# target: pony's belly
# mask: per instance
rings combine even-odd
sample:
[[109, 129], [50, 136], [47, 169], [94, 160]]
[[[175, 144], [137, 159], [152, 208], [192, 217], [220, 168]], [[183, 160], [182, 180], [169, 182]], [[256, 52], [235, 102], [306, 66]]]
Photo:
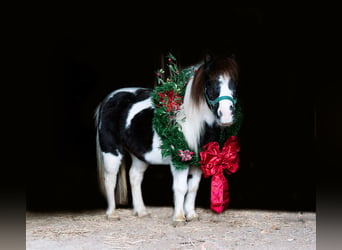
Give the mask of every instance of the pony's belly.
[[150, 164], [151, 165], [169, 165], [171, 160], [171, 159], [172, 158], [168, 157], [163, 158], [160, 153], [160, 155], [147, 155], [145, 158], [146, 162]]
[[152, 150], [144, 154], [144, 157], [147, 163], [148, 162], [149, 164], [158, 165], [165, 165], [170, 164], [170, 157], [162, 157], [161, 149], [160, 148], [161, 144], [161, 140], [158, 134], [154, 131], [153, 135]]

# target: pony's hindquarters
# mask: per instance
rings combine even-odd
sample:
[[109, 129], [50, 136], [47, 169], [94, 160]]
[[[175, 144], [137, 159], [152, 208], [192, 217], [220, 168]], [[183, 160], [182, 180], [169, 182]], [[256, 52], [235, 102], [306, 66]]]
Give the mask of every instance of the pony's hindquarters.
[[[154, 112], [151, 101], [151, 90], [144, 88], [122, 88], [114, 91], [108, 95], [98, 107], [95, 113], [96, 131], [96, 141], [98, 165], [101, 188], [106, 197], [108, 204], [107, 215], [111, 217], [116, 205], [114, 195], [116, 190], [117, 203], [124, 204], [128, 204], [127, 193], [126, 171], [124, 164], [123, 156], [128, 152], [136, 156], [141, 159], [149, 158], [154, 159], [155, 157], [153, 146], [153, 135], [152, 120]], [[142, 169], [146, 169], [145, 164], [140, 164], [136, 163], [133, 167], [131, 176], [135, 177], [135, 184], [134, 188], [141, 183], [142, 178], [138, 171], [133, 171], [143, 165]], [[144, 213], [144, 206], [137, 195], [133, 199], [138, 205], [136, 211], [139, 216]], [[139, 192], [141, 188], [136, 188], [134, 194]]]
[[123, 160], [123, 156], [120, 152], [116, 155], [109, 152], [106, 153], [101, 150], [99, 133], [100, 127], [100, 116], [99, 114], [100, 110], [100, 106], [96, 111], [95, 117], [96, 121], [96, 152], [98, 172], [99, 181], [100, 189], [103, 194], [106, 198], [108, 204], [108, 208], [106, 213], [108, 217], [113, 216], [114, 210], [116, 208], [116, 204], [127, 205], [128, 203], [127, 185], [126, 176], [126, 170], [125, 161]]

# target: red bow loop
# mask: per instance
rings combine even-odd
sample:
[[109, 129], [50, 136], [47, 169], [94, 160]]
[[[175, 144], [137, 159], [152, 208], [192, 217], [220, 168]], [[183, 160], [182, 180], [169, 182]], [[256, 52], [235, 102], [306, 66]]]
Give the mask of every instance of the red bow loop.
[[221, 160], [220, 159], [220, 153], [219, 144], [216, 142], [211, 142], [203, 146], [203, 150], [200, 154], [201, 162], [200, 162], [203, 173], [205, 178], [214, 175], [220, 170], [218, 167]]
[[240, 148], [238, 140], [236, 136], [231, 136], [225, 143], [221, 152], [223, 159], [222, 161], [227, 174], [235, 173], [238, 169], [239, 164], [240, 160], [238, 152], [240, 151]]
[[225, 143], [221, 152], [218, 142], [211, 142], [203, 146], [203, 150], [200, 154], [201, 162], [200, 160], [201, 168], [205, 178], [212, 176], [211, 185], [211, 209], [215, 212], [219, 213], [229, 206], [229, 195], [228, 182], [223, 173], [224, 170], [228, 174], [234, 173], [237, 171], [239, 164], [239, 157], [238, 153], [240, 149], [237, 137], [232, 135]]

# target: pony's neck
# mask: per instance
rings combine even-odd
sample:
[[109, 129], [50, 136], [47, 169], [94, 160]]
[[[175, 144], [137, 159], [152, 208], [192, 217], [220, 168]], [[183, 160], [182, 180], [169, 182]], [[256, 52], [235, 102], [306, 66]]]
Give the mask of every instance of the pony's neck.
[[186, 87], [183, 104], [180, 111], [177, 116], [177, 120], [181, 127], [185, 138], [187, 142], [190, 149], [198, 154], [198, 149], [200, 145], [201, 136], [203, 135], [205, 124], [212, 125], [215, 121], [215, 117], [209, 108], [206, 102], [200, 102], [199, 104], [195, 104], [191, 97], [191, 92], [193, 80], [193, 76], [189, 81]]

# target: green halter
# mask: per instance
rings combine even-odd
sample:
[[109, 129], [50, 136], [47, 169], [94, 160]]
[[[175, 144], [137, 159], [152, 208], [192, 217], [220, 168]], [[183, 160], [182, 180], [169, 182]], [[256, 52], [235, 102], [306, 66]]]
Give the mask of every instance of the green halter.
[[237, 100], [230, 96], [220, 96], [213, 100], [210, 100], [206, 92], [206, 88], [204, 92], [204, 93], [206, 100], [208, 103], [211, 110], [213, 109], [214, 105], [215, 105], [222, 100], [229, 100], [235, 105], [237, 101]]

